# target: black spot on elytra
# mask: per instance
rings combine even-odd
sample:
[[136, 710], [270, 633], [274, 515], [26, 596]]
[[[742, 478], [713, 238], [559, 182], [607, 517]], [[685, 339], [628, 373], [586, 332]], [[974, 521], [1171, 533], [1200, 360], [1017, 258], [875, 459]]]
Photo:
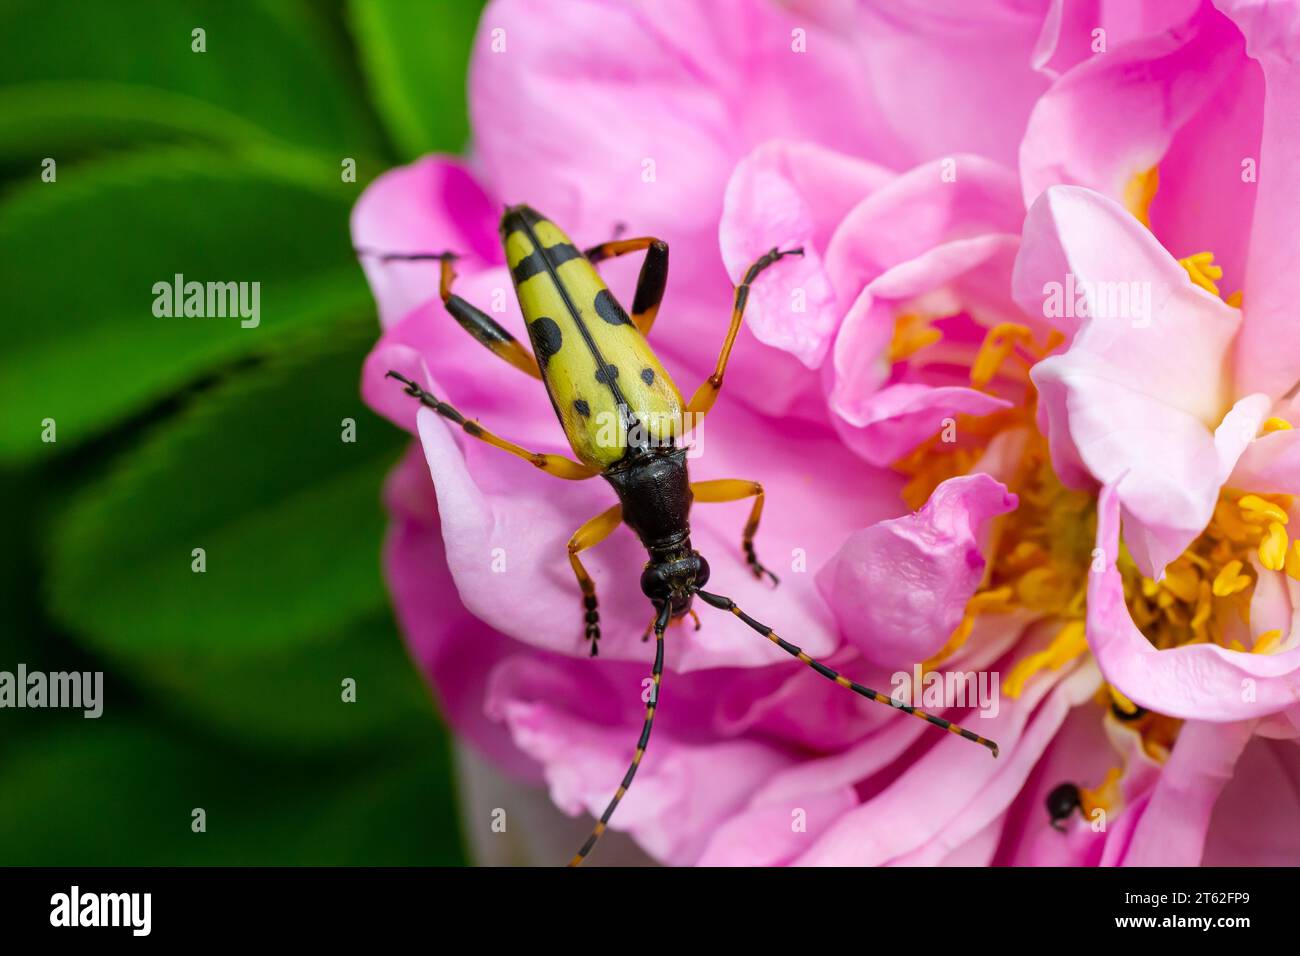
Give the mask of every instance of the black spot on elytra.
[[586, 417], [590, 417], [590, 408], [587, 402], [582, 399], [576, 399], [573, 404], [575, 409], [579, 415]]
[[618, 378], [619, 370], [617, 366], [607, 363], [598, 368], [595, 375], [596, 381], [601, 384], [609, 384]]
[[631, 321], [628, 315], [614, 298], [608, 289], [602, 289], [596, 295], [594, 301], [594, 307], [599, 316], [607, 323], [611, 325], [630, 325]]
[[652, 368], [643, 368], [639, 376], [646, 385], [653, 385], [655, 374]]
[[560, 351], [563, 343], [561, 329], [553, 319], [543, 316], [529, 324], [529, 331], [535, 354], [541, 365], [545, 367], [550, 357]]

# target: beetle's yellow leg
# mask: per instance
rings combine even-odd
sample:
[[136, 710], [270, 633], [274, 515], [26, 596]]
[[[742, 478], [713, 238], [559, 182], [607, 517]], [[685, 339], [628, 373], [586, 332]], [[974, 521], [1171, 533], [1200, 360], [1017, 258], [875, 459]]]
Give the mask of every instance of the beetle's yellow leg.
[[744, 500], [753, 497], [754, 502], [743, 533], [742, 545], [747, 564], [757, 579], [767, 575], [775, 585], [780, 583], [778, 577], [757, 560], [753, 541], [759, 526], [764, 503], [764, 493], [762, 485], [752, 481], [736, 479], [720, 479], [692, 483], [690, 487], [696, 502], [712, 503]]
[[591, 646], [591, 656], [596, 656], [600, 634], [598, 609], [594, 583], [585, 569], [578, 556], [580, 552], [593, 547], [605, 540], [622, 522], [622, 505], [615, 505], [584, 523], [574, 534], [568, 543], [568, 556], [583, 595], [585, 622], [585, 635]]
[[404, 384], [407, 393], [448, 420], [460, 426], [465, 433], [486, 443], [530, 462], [535, 466], [551, 475], [568, 480], [584, 480], [600, 473], [599, 469], [558, 455], [532, 452], [516, 444], [501, 438], [473, 421], [467, 419], [451, 405], [441, 401], [415, 383], [391, 369], [386, 375]]
[[439, 261], [441, 265], [440, 278], [440, 296], [447, 310], [465, 330], [493, 353], [521, 371], [540, 380], [541, 374], [533, 354], [499, 324], [483, 311], [450, 290], [456, 275], [452, 262], [458, 257], [452, 252], [434, 253], [372, 253], [358, 250], [361, 254], [374, 256], [381, 261]]
[[631, 317], [635, 326], [644, 337], [648, 335], [657, 315], [667, 285], [669, 248], [667, 242], [653, 237], [641, 237], [631, 239], [610, 241], [585, 250], [584, 254], [593, 264], [608, 259], [643, 250], [647, 252], [639, 274], [633, 302]]
[[750, 287], [761, 272], [785, 256], [803, 254], [802, 248], [781, 251], [773, 248], [750, 266], [741, 284], [736, 286], [731, 321], [714, 373], [697, 389], [687, 406], [688, 422], [696, 422], [710, 410], [720, 391], [732, 348], [742, 323]]

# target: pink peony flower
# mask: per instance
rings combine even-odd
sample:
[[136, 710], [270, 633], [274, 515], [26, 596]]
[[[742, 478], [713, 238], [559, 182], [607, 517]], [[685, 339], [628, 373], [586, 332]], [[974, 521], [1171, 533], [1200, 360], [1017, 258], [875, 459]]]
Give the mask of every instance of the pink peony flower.
[[[563, 224], [581, 246], [606, 240], [619, 224], [670, 243], [672, 272], [652, 342], [684, 391], [711, 372], [737, 278], [758, 252], [799, 245], [807, 251], [757, 282], [721, 400], [706, 423], [692, 477], [759, 479], [768, 495], [757, 551], [783, 578], [776, 591], [748, 575], [738, 546], [744, 506], [695, 506], [691, 531], [720, 591], [828, 664], [882, 691], [911, 668], [1002, 676], [994, 707], [947, 713], [1002, 745], [1002, 758], [855, 697], [807, 672], [729, 616], [701, 608], [702, 630], [670, 630], [663, 703], [649, 754], [612, 824], [667, 864], [1294, 862], [1300, 848], [1259, 829], [1297, 809], [1291, 628], [1261, 628], [1296, 604], [1295, 584], [1243, 561], [1231, 607], [1248, 606], [1264, 655], [1203, 643], [1156, 651], [1146, 613], [1163, 613], [1230, 477], [1250, 476], [1260, 509], [1234, 517], [1258, 552], [1295, 461], [1285, 429], [1261, 435], [1300, 366], [1276, 340], [1290, 274], [1279, 266], [1296, 187], [1268, 178], [1270, 157], [1295, 154], [1285, 123], [1295, 29], [1274, 10], [1168, 1], [1104, 18], [1087, 2], [816, 5], [722, 4], [493, 3], [484, 14], [471, 72], [472, 162], [430, 158], [380, 177], [357, 204], [352, 229], [359, 249], [461, 252], [456, 292], [518, 332], [522, 326], [495, 232], [500, 202], [528, 202]], [[602, 600], [602, 657], [586, 660], [580, 595], [563, 555], [571, 532], [614, 500], [599, 483], [562, 484], [498, 450], [462, 438], [383, 377], [391, 368], [425, 383], [470, 416], [532, 450], [564, 452], [563, 436], [540, 385], [494, 359], [444, 313], [431, 264], [364, 261], [385, 329], [362, 374], [365, 400], [421, 441], [389, 482], [386, 569], [403, 629], [457, 733], [520, 782], [542, 783], [565, 814], [600, 813], [625, 767], [641, 723], [648, 606], [636, 583], [645, 554], [623, 533], [583, 556]], [[1043, 314], [1042, 284], [1069, 272], [1078, 278], [1155, 284], [1151, 327], [1132, 330]], [[1191, 286], [1213, 274], [1205, 260], [1175, 261], [1210, 246], [1245, 288], [1246, 316]], [[1162, 445], [1114, 438], [1105, 421], [1122, 410], [1125, 420], [1182, 427]], [[1076, 784], [1078, 812], [1055, 831], [1043, 803], [1063, 782]], [[1259, 156], [1259, 184], [1229, 184], [1220, 163]], [[615, 293], [627, 302], [636, 263], [601, 265]], [[1224, 701], [1227, 683], [1241, 675], [1257, 682], [1250, 705]], [[1080, 39], [1100, 25], [1110, 45], [1102, 58]], [[1240, 809], [1265, 786], [1274, 797], [1265, 813]], [[1268, 188], [1276, 208], [1251, 210], [1254, 189]], [[1125, 124], [1095, 124], [1118, 101]], [[1132, 393], [1104, 387], [1107, 367]], [[1117, 548], [1120, 514], [1131, 559]]]

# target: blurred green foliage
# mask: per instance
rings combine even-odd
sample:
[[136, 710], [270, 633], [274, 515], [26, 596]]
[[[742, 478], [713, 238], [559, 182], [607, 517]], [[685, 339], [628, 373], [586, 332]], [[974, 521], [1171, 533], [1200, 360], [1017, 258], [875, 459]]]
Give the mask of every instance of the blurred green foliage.
[[[366, 183], [387, 168], [431, 151], [460, 152], [468, 139], [463, 80], [480, 4], [458, 0], [140, 0], [109, 4], [64, 0], [0, 0], [0, 243], [5, 311], [0, 367], [0, 605], [0, 670], [104, 670], [104, 715], [96, 721], [66, 710], [0, 710], [0, 864], [415, 864], [463, 862], [446, 732], [396, 630], [380, 573], [381, 483], [407, 439], [364, 407], [357, 395], [361, 361], [377, 334], [373, 303], [350, 248], [347, 215]], [[261, 282], [261, 323], [242, 329], [238, 318], [158, 318], [151, 287], [177, 273], [196, 280]], [[357, 680], [357, 703], [341, 701], [342, 680]], [[195, 807], [207, 812], [207, 833], [190, 831]], [[207, 571], [191, 572], [192, 549], [204, 548]], [[344, 159], [356, 161], [356, 182], [342, 181]], [[55, 420], [57, 442], [42, 441], [45, 419]], [[41, 179], [47, 157], [57, 162], [55, 182]], [[342, 441], [345, 418], [355, 420], [355, 442]], [[191, 49], [197, 28], [204, 30], [205, 53]]]

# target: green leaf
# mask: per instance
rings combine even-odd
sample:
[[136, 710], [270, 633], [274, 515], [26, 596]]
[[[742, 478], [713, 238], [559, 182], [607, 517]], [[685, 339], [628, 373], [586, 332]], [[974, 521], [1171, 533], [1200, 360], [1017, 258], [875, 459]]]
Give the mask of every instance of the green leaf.
[[[336, 327], [328, 340], [296, 344], [297, 356], [283, 357], [195, 398], [180, 416], [163, 424], [71, 503], [54, 527], [50, 569], [52, 609], [58, 619], [102, 649], [136, 659], [191, 651], [231, 657], [307, 644], [387, 605], [377, 563], [385, 521], [378, 495], [385, 474], [404, 441], [402, 433], [364, 409], [358, 391], [359, 368], [370, 330], [343, 335]], [[355, 442], [343, 441], [345, 419], [355, 420]], [[195, 550], [201, 548], [205, 571], [194, 572]]]
[[[321, 169], [316, 179], [309, 178], [311, 167], [282, 168], [267, 161], [235, 161], [204, 152], [175, 150], [60, 171], [58, 182], [24, 187], [0, 204], [0, 260], [6, 264], [6, 345], [0, 356], [0, 461], [47, 455], [85, 440], [123, 416], [139, 411], [218, 365], [263, 349], [279, 335], [369, 304], [369, 293], [350, 246], [347, 217], [358, 186], [341, 183], [336, 170]], [[154, 308], [179, 273], [188, 282], [248, 282], [249, 304], [257, 282], [259, 319], [231, 317], [158, 317]], [[42, 421], [55, 421], [58, 444], [42, 443]]]
[[[129, 718], [112, 718], [107, 714], [98, 721], [81, 720], [9, 743], [0, 767], [0, 865], [449, 865], [463, 862], [451, 786], [447, 742], [441, 731], [418, 749], [405, 748], [383, 760], [341, 757], [306, 765], [266, 760]], [[206, 832], [192, 832], [193, 812], [198, 807], [206, 812]]]
[[405, 160], [432, 152], [459, 152], [470, 135], [463, 89], [475, 29], [483, 3], [452, 0], [416, 3], [409, 0], [350, 0], [349, 9], [364, 72], [382, 118]]
[[[374, 131], [355, 83], [342, 65], [341, 50], [315, 14], [296, 0], [249, 0], [236, 4], [207, 0], [134, 0], [128, 3], [85, 3], [78, 0], [11, 0], [0, 7], [0, 142], [5, 153], [31, 155], [36, 148], [66, 150], [97, 142], [109, 144], [199, 132], [207, 137], [241, 144], [250, 137], [262, 137], [343, 157], [377, 149]], [[194, 52], [193, 30], [204, 29], [205, 52]]]

